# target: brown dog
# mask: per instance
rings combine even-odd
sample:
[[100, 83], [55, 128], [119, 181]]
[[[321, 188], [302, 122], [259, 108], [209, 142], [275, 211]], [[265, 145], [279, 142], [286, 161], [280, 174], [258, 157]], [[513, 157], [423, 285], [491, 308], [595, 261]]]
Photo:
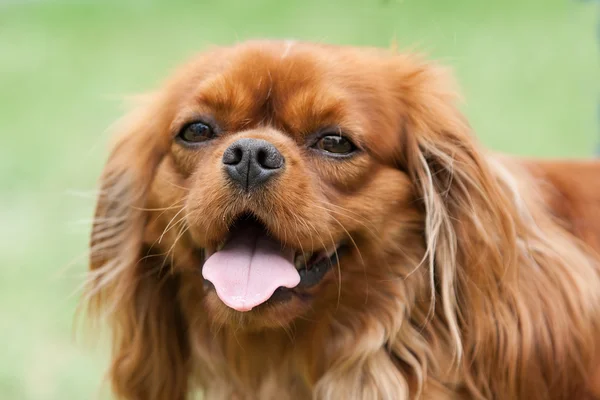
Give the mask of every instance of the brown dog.
[[92, 311], [109, 318], [114, 344], [110, 374], [115, 394], [126, 399], [183, 399], [194, 390], [202, 391], [206, 399], [582, 399], [599, 394], [600, 332], [600, 162], [539, 162], [493, 156], [479, 146], [455, 105], [455, 94], [443, 69], [415, 57], [382, 50], [263, 40], [212, 50], [190, 62], [125, 121], [104, 172], [93, 231], [89, 297]]

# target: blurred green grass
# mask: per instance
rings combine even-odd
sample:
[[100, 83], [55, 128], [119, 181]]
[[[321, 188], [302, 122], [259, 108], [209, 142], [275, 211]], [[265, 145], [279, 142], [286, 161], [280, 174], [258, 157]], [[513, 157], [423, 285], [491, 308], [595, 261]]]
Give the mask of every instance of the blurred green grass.
[[596, 108], [598, 75], [595, 36], [595, 5], [555, 0], [454, 1], [414, 0], [349, 0], [344, 2], [263, 0], [259, 1], [73, 1], [0, 1], [0, 255], [0, 399], [89, 399], [97, 396], [107, 358], [105, 345], [90, 346], [74, 339], [72, 325], [85, 266], [85, 254], [95, 183], [106, 154], [107, 128], [123, 113], [123, 97], [153, 88], [170, 70], [194, 53], [212, 44], [225, 44], [252, 37], [296, 38], [346, 44], [388, 46], [395, 38], [401, 48], [415, 48], [454, 67], [466, 99], [464, 110], [484, 143], [495, 150], [537, 156], [585, 156], [591, 154], [597, 141]]

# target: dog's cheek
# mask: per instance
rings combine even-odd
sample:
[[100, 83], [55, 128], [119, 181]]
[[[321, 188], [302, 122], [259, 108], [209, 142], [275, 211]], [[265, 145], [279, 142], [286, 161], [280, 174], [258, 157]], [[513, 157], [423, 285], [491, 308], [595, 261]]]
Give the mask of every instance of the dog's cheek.
[[200, 163], [210, 158], [209, 146], [194, 148], [184, 148], [181, 144], [173, 143], [171, 147], [171, 151], [168, 157], [172, 170], [185, 179], [193, 175], [196, 171]]
[[[173, 165], [172, 160], [168, 155], [161, 162], [152, 181], [144, 207], [148, 217], [144, 230], [144, 243], [156, 247], [160, 245], [166, 246], [174, 240], [173, 234], [178, 230], [172, 229], [168, 229], [169, 225], [176, 221], [178, 215], [182, 215], [185, 205], [183, 201], [187, 194], [186, 183], [184, 178], [177, 172]], [[161, 238], [160, 243], [157, 242]]]
[[147, 202], [149, 208], [175, 208], [181, 205], [181, 201], [187, 194], [187, 187], [188, 183], [185, 175], [182, 175], [177, 166], [176, 161], [172, 155], [166, 155], [159, 165], [155, 176], [152, 183]]
[[397, 169], [382, 165], [375, 165], [370, 168], [369, 179], [365, 179], [364, 184], [353, 191], [337, 193], [331, 200], [337, 206], [349, 211], [337, 217], [345, 226], [359, 231], [374, 230], [378, 231], [398, 220], [402, 221], [414, 218], [415, 211], [414, 192], [413, 187], [407, 175]]
[[237, 203], [231, 201], [231, 194], [226, 190], [227, 184], [220, 173], [221, 171], [214, 168], [210, 168], [210, 165], [202, 165], [196, 172], [193, 177], [193, 182], [185, 199], [186, 217], [190, 232], [196, 242], [207, 246], [211, 240], [215, 238], [224, 236], [227, 230], [227, 225], [228, 217], [238, 213]]
[[327, 159], [319, 156], [310, 158], [312, 169], [318, 176], [320, 181], [335, 190], [341, 192], [353, 192], [359, 190], [372, 179], [372, 169], [376, 166], [367, 154], [360, 154], [347, 159]]

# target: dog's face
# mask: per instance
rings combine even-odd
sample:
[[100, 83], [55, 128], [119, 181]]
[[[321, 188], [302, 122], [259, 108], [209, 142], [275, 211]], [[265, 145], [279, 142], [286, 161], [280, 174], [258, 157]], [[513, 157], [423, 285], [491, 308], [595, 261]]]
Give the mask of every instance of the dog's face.
[[196, 290], [205, 290], [204, 308], [220, 322], [236, 321], [247, 326], [277, 326], [322, 309], [350, 294], [340, 290], [349, 284], [355, 295], [367, 291], [352, 281], [366, 283], [366, 275], [385, 277], [376, 270], [385, 269], [387, 242], [396, 243], [417, 215], [409, 210], [412, 190], [408, 176], [394, 165], [400, 139], [400, 117], [390, 105], [398, 102], [380, 74], [390, 73], [347, 51], [334, 52], [328, 47], [308, 47], [291, 43], [266, 44], [260, 43], [203, 57], [193, 68], [209, 71], [196, 75], [186, 72], [179, 84], [186, 89], [176, 93], [168, 130], [158, 133], [170, 139], [169, 150], [159, 166], [149, 203], [159, 209], [173, 207], [169, 212], [159, 211], [146, 241], [149, 246], [167, 229], [180, 234], [160, 242], [165, 252], [174, 245], [194, 249], [195, 259], [184, 266], [197, 270]]
[[[421, 150], [438, 135], [454, 145], [457, 129], [462, 136], [462, 120], [453, 107], [451, 94], [440, 82], [438, 70], [411, 57], [384, 51], [287, 42], [254, 42], [207, 52], [184, 67], [128, 122], [105, 169], [103, 185], [106, 198], [100, 198], [92, 244], [102, 250], [93, 252], [92, 267], [101, 275], [111, 268], [129, 272], [134, 277], [168, 273], [179, 277], [176, 290], [187, 320], [207, 317], [219, 326], [231, 324], [250, 329], [285, 326], [294, 321], [311, 321], [346, 310], [358, 310], [368, 303], [369, 294], [398, 279], [405, 279], [415, 270], [425, 252], [423, 188], [428, 178], [419, 168], [425, 160]], [[408, 293], [392, 293], [388, 297], [416, 296], [418, 289]]]

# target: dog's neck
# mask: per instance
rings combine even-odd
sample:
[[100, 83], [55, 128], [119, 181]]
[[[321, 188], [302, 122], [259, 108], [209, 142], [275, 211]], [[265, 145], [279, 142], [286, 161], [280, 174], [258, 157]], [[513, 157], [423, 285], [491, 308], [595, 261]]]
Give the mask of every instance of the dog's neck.
[[[301, 324], [284, 329], [271, 329], [258, 332], [245, 332], [232, 327], [223, 327], [216, 333], [206, 326], [204, 332], [211, 336], [210, 340], [198, 340], [200, 348], [196, 348], [199, 358], [198, 375], [207, 398], [224, 399], [235, 398], [246, 399], [250, 393], [257, 399], [285, 399], [287, 395], [291, 398], [310, 398], [312, 385], [315, 379], [315, 371], [320, 368], [313, 364], [322, 357], [323, 347], [321, 345], [318, 356], [307, 350], [314, 346], [315, 352], [319, 348], [317, 344], [318, 336], [308, 325]], [[203, 347], [208, 343], [212, 344], [210, 348]]]

